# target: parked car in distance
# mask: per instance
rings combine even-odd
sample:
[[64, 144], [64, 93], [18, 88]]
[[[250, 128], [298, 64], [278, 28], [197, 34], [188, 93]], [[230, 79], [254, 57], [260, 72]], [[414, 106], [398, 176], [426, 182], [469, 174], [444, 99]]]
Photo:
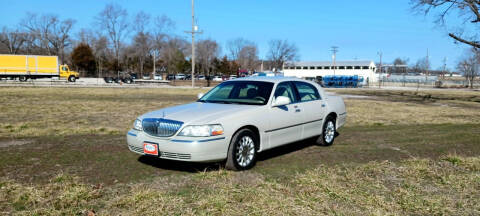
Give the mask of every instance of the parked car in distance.
[[176, 80], [184, 80], [186, 78], [185, 74], [184, 74], [178, 73], [180, 74], [176, 74], [175, 77]]
[[174, 80], [175, 79], [175, 75], [173, 74], [168, 74], [167, 76], [167, 80]]
[[143, 77], [141, 77], [145, 80], [149, 80], [150, 79], [150, 75], [143, 75]]
[[237, 75], [230, 75], [230, 80], [233, 79], [237, 78]]
[[163, 80], [162, 76], [159, 74], [155, 74], [154, 76], [154, 80]]
[[205, 76], [203, 75], [198, 75], [196, 78], [199, 80], [205, 80]]
[[217, 75], [218, 76], [214, 76], [212, 79], [212, 81], [219, 81], [219, 82], [223, 81], [222, 77]]
[[245, 77], [221, 83], [203, 95], [199, 93], [199, 98], [196, 102], [162, 109], [147, 113], [138, 117], [134, 122], [133, 127], [127, 134], [128, 148], [135, 153], [159, 158], [184, 161], [205, 162], [226, 160], [226, 168], [234, 170], [245, 170], [254, 166], [259, 152], [308, 138], [314, 138], [317, 144], [327, 146], [332, 145], [337, 134], [337, 129], [345, 124], [346, 118], [346, 109], [342, 98], [338, 96], [327, 95], [317, 83], [296, 78], [280, 77]]

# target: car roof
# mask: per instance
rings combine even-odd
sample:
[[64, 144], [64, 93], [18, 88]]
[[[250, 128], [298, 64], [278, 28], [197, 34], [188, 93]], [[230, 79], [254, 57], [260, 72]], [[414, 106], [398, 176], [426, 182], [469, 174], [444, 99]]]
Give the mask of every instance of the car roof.
[[285, 81], [307, 81], [305, 80], [294, 77], [275, 76], [250, 76], [248, 77], [243, 77], [232, 80], [233, 81], [261, 81], [268, 82], [277, 83]]

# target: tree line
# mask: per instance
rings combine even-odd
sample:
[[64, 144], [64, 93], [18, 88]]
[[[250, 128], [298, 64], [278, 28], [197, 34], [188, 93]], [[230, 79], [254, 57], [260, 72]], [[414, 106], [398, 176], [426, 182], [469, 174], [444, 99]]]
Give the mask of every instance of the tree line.
[[[85, 76], [103, 76], [108, 74], [115, 74], [119, 71], [137, 73], [141, 76], [151, 74], [155, 65], [156, 72], [174, 74], [191, 72], [191, 44], [185, 37], [173, 33], [176, 27], [174, 21], [165, 15], [153, 16], [142, 11], [131, 16], [126, 9], [117, 4], [113, 3], [105, 6], [94, 18], [94, 22], [90, 28], [82, 28], [78, 31], [74, 31], [76, 21], [72, 19], [61, 19], [57, 14], [43, 14], [27, 13], [16, 27], [3, 27], [0, 33], [0, 53], [9, 54], [52, 55], [58, 56], [61, 63], [71, 65]], [[196, 40], [196, 66], [195, 71], [206, 75], [215, 74], [236, 74], [238, 70], [254, 71], [262, 64], [258, 52], [258, 47], [256, 43], [244, 38], [235, 38], [227, 41], [224, 55], [221, 46], [214, 38]], [[281, 69], [284, 62], [298, 59], [298, 48], [294, 43], [287, 40], [274, 39], [269, 42], [269, 47], [264, 65], [266, 69]]]

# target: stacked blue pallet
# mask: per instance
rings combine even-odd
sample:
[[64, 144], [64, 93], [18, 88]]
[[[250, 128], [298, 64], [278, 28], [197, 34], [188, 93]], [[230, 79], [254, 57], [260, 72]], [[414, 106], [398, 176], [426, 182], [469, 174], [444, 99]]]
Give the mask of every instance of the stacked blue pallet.
[[352, 76], [348, 76], [340, 75], [334, 76], [328, 75], [330, 76], [324, 76], [323, 79], [323, 83], [325, 87], [342, 88], [355, 88], [360, 86], [363, 82], [363, 77], [360, 77], [356, 75]]

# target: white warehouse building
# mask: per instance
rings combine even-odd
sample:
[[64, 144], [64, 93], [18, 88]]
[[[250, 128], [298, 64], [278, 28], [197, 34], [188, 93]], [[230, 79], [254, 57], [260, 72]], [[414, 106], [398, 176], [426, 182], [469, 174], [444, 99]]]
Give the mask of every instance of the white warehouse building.
[[364, 83], [371, 82], [377, 82], [378, 78], [375, 74], [376, 70], [376, 64], [372, 61], [337, 61], [335, 64], [335, 70], [332, 61], [304, 61], [300, 62], [289, 62], [285, 63], [283, 68], [284, 76], [288, 76], [302, 78], [315, 78], [319, 76], [335, 75], [338, 76], [352, 76], [356, 75], [364, 78]]

